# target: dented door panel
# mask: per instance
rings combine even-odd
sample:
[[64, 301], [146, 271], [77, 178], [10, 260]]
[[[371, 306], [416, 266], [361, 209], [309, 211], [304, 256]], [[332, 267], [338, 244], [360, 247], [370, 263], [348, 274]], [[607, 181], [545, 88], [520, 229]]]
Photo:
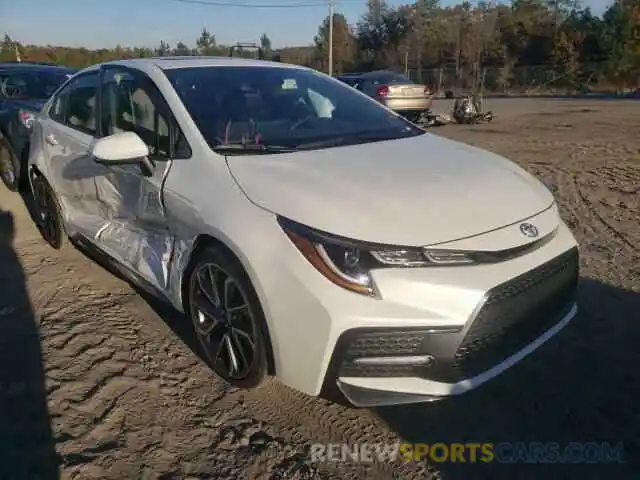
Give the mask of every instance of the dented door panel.
[[117, 260], [140, 275], [154, 286], [162, 291], [166, 291], [168, 280], [168, 263], [170, 259], [173, 242], [168, 228], [162, 198], [162, 187], [166, 176], [171, 166], [171, 161], [157, 162], [152, 177], [144, 177], [138, 167], [133, 166], [104, 168], [103, 174], [96, 177], [98, 200], [102, 207], [103, 224], [95, 239], [98, 245]]

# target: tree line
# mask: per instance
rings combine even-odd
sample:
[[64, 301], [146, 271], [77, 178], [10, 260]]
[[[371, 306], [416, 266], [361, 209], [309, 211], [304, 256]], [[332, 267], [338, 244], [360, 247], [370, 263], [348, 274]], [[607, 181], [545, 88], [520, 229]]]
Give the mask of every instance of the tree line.
[[[507, 4], [484, 0], [472, 6], [469, 2], [443, 7], [438, 0], [419, 0], [393, 8], [383, 0], [367, 0], [365, 13], [355, 25], [350, 25], [342, 14], [335, 13], [333, 19], [333, 43], [334, 73], [340, 73], [386, 69], [409, 72], [420, 81], [438, 83], [432, 72], [440, 72], [440, 85], [443, 73], [456, 84], [465, 88], [522, 86], [528, 83], [543, 85], [546, 81], [572, 89], [583, 89], [587, 84], [619, 88], [638, 88], [640, 84], [640, 0], [615, 0], [600, 17], [580, 5], [579, 0], [514, 0]], [[0, 47], [0, 60], [13, 60], [17, 52], [23, 60], [50, 62], [79, 67], [115, 59], [175, 55], [228, 55], [230, 46], [218, 44], [214, 34], [203, 28], [193, 47], [181, 42], [171, 45], [163, 41], [155, 48], [120, 46], [110, 49], [93, 49], [51, 46], [21, 45], [6, 35]], [[320, 25], [312, 45], [274, 49], [267, 34], [263, 34], [258, 42], [266, 57], [279, 61], [304, 65], [328, 71], [329, 33], [329, 16]], [[255, 54], [241, 47], [236, 54], [247, 56]], [[532, 74], [536, 69], [543, 74], [539, 79]]]

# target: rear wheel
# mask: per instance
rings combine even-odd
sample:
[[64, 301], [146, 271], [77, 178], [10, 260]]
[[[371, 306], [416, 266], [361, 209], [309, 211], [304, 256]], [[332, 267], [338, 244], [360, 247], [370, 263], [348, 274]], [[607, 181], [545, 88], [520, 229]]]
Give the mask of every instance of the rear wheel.
[[2, 181], [9, 190], [14, 192], [19, 190], [19, 162], [18, 158], [10, 144], [7, 138], [0, 134], [0, 176]]
[[33, 195], [35, 203], [35, 208], [37, 225], [44, 240], [53, 248], [59, 250], [64, 246], [66, 237], [60, 207], [52, 188], [44, 177], [38, 175], [33, 178]]
[[404, 117], [413, 123], [417, 123], [419, 120], [422, 112], [418, 112], [410, 111], [408, 112], [404, 112]]
[[187, 313], [193, 323], [195, 332], [207, 363], [216, 374], [228, 383], [238, 388], [252, 388], [261, 384], [268, 372], [268, 346], [266, 324], [261, 306], [251, 283], [241, 264], [224, 248], [209, 247], [199, 254], [190, 273], [188, 289], [188, 306]]

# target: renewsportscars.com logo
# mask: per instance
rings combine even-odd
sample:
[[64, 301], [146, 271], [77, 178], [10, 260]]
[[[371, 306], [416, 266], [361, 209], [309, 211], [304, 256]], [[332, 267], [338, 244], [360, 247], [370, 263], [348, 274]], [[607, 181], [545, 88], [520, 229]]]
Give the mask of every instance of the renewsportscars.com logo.
[[313, 444], [309, 452], [311, 461], [320, 462], [406, 462], [455, 463], [570, 463], [574, 464], [583, 463], [589, 464], [600, 463], [623, 463], [623, 445], [621, 441], [616, 444], [591, 442], [572, 442], [564, 445], [554, 442], [543, 443], [538, 442], [460, 443], [400, 443], [377, 443], [341, 444]]

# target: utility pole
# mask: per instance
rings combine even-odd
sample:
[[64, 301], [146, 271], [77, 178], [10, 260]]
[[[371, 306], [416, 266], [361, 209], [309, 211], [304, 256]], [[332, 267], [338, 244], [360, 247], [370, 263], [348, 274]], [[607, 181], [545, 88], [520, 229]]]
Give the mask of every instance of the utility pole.
[[459, 80], [460, 72], [460, 48], [462, 29], [462, 20], [463, 16], [461, 12], [457, 18], [457, 22], [456, 45], [456, 56], [455, 60], [456, 70], [456, 79]]
[[333, 73], [333, 36], [334, 18], [335, 4], [335, 0], [329, 0], [329, 43], [328, 74], [331, 76]]

